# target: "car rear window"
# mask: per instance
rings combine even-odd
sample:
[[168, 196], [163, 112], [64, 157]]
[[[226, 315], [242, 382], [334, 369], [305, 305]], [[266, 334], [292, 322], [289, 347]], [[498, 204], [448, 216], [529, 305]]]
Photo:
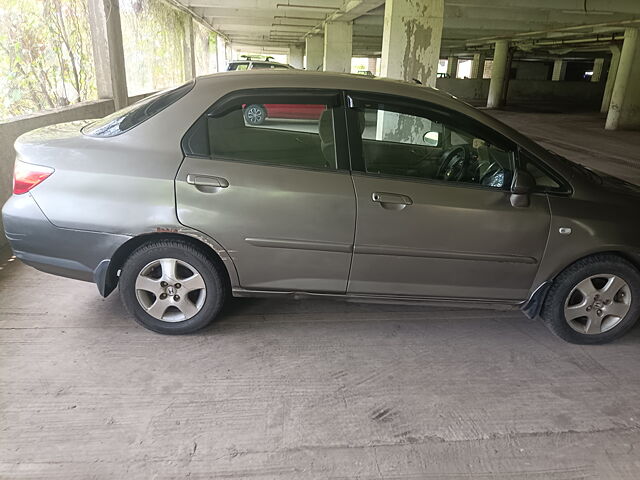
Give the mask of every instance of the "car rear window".
[[100, 137], [112, 137], [125, 132], [139, 125], [177, 101], [192, 89], [195, 82], [193, 80], [176, 88], [160, 92], [145, 98], [129, 106], [115, 112], [101, 119], [87, 125], [82, 129], [82, 133], [89, 136]]

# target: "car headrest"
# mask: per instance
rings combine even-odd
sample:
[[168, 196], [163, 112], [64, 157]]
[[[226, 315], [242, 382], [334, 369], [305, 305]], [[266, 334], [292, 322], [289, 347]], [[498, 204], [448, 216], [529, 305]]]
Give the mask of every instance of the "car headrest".
[[363, 133], [365, 129], [365, 116], [364, 111], [358, 110], [357, 113], [357, 120], [360, 134], [364, 134]]
[[243, 128], [245, 127], [245, 123], [244, 119], [243, 110], [238, 108], [231, 111], [220, 117], [215, 117], [211, 119], [217, 130], [229, 130]]
[[318, 131], [322, 143], [324, 144], [333, 143], [333, 122], [332, 111], [326, 108], [322, 113], [319, 119]]

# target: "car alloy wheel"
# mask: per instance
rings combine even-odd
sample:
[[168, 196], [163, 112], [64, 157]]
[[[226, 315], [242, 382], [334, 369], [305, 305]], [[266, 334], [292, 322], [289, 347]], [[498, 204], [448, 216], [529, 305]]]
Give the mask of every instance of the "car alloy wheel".
[[265, 119], [266, 113], [262, 107], [258, 105], [249, 105], [245, 110], [245, 118], [247, 122], [252, 125], [259, 125], [263, 123]]
[[593, 275], [581, 281], [572, 289], [565, 302], [564, 310], [565, 320], [572, 329], [583, 334], [594, 335], [606, 332], [617, 326], [629, 312], [631, 304], [631, 290], [627, 282], [617, 275], [609, 274]]
[[161, 258], [150, 262], [138, 273], [135, 283], [135, 291], [138, 302], [143, 309], [154, 318], [166, 322], [179, 322], [187, 320], [196, 315], [202, 308], [205, 302], [207, 292], [203, 277], [193, 266], [186, 262], [173, 258]]

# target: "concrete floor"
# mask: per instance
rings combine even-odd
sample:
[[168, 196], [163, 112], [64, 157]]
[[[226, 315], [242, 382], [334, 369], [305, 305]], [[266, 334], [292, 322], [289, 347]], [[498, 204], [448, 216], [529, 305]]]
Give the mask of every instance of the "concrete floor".
[[[94, 285], [49, 276], [3, 257], [0, 269], [0, 478], [45, 478], [50, 479], [131, 478], [374, 479], [636, 479], [640, 477], [640, 328], [612, 345], [589, 347], [569, 345], [553, 337], [539, 322], [528, 320], [518, 312], [365, 305], [320, 301], [233, 300], [217, 323], [202, 333], [184, 337], [165, 337], [144, 330], [127, 317], [116, 295], [101, 300]], [[583, 160], [607, 165], [611, 171], [624, 166], [626, 178], [639, 178], [639, 169], [628, 162], [639, 161], [640, 134], [607, 133], [595, 128], [596, 116], [549, 116], [501, 112], [497, 115]]]

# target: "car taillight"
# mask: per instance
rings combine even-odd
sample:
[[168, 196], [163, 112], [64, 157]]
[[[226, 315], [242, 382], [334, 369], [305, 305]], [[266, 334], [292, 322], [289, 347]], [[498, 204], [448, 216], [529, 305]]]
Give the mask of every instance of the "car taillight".
[[16, 160], [14, 168], [13, 193], [19, 195], [27, 192], [39, 184], [51, 175], [54, 171], [54, 169], [49, 167], [31, 164]]

